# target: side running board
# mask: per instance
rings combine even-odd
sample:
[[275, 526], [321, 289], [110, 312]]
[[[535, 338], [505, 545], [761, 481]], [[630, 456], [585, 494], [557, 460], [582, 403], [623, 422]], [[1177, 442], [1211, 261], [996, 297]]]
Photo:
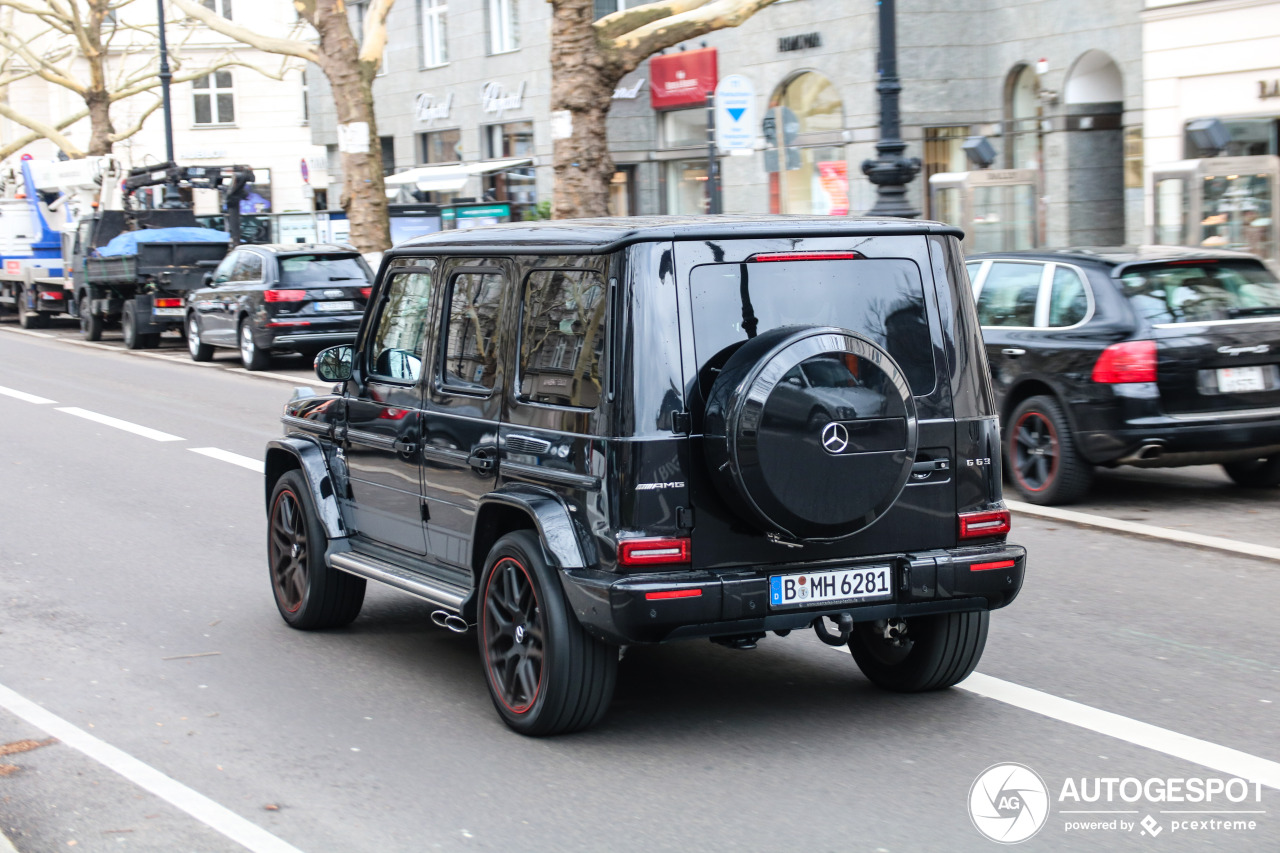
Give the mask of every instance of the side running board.
[[426, 601], [438, 607], [456, 614], [461, 611], [462, 604], [471, 594], [468, 589], [424, 576], [368, 556], [351, 552], [332, 553], [328, 559], [333, 568], [353, 575], [380, 582]]

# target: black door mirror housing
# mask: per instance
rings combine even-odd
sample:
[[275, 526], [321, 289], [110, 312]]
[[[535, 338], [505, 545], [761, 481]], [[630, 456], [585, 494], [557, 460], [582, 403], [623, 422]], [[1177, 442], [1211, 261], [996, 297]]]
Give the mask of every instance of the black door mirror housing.
[[345, 382], [351, 378], [354, 352], [352, 345], [340, 345], [323, 349], [316, 357], [314, 367], [317, 376], [325, 382]]

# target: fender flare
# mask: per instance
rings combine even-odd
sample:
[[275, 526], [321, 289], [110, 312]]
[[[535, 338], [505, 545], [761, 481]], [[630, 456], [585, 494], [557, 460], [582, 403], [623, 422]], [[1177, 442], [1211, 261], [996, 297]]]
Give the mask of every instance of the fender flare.
[[285, 471], [295, 468], [301, 470], [309, 489], [312, 501], [329, 540], [344, 538], [349, 535], [338, 506], [334, 485], [335, 481], [328, 467], [323, 449], [316, 439], [299, 436], [289, 436], [269, 441], [267, 445], [264, 468], [265, 500], [269, 514], [272, 491], [276, 482]]
[[[487, 494], [481, 500], [477, 511], [472, 543], [480, 541], [480, 521], [487, 506], [499, 505], [522, 511], [532, 519], [540, 540], [554, 564], [561, 569], [587, 568], [595, 563], [588, 556], [595, 550], [584, 547], [568, 507], [555, 492], [535, 486], [511, 483]], [[488, 555], [476, 553], [476, 557], [481, 563]]]

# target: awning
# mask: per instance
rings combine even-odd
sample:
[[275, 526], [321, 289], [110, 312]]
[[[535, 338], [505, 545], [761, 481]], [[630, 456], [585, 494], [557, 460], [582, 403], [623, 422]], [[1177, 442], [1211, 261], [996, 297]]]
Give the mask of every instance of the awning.
[[455, 192], [461, 190], [471, 176], [491, 173], [531, 165], [534, 161], [530, 158], [510, 158], [506, 159], [462, 163], [422, 166], [386, 177], [383, 182], [389, 187], [398, 187], [404, 185], [414, 185], [418, 190], [427, 191]]

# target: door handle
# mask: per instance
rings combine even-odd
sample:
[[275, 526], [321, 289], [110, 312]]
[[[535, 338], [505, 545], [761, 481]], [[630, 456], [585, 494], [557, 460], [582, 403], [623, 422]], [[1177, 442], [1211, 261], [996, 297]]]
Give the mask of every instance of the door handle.
[[495, 466], [495, 459], [493, 451], [487, 448], [481, 448], [472, 452], [467, 459], [467, 464], [479, 473], [487, 473], [493, 470]]
[[1012, 347], [1008, 347], [1001, 350], [1002, 354], [1011, 357], [1017, 357], [1025, 354], [1026, 350], [1022, 348]]
[[418, 445], [414, 442], [407, 441], [400, 439], [396, 439], [393, 446], [395, 451], [403, 453], [412, 453], [416, 451]]

